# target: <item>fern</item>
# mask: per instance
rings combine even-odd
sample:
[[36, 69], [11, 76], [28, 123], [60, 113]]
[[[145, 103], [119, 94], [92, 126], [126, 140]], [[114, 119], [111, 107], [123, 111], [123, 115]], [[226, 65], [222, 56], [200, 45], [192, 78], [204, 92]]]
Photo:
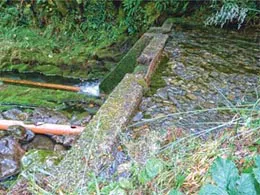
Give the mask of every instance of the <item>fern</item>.
[[212, 0], [211, 3], [211, 7], [219, 9], [218, 8], [218, 6], [221, 5], [220, 9], [214, 14], [207, 19], [205, 23], [207, 25], [220, 25], [222, 29], [222, 27], [226, 24], [231, 23], [237, 23], [238, 25], [238, 29], [240, 29], [242, 24], [245, 22], [249, 14], [249, 12], [259, 12], [259, 10], [255, 9], [256, 4], [255, 3], [255, 2], [242, 1], [238, 0], [226, 0], [220, 1]]

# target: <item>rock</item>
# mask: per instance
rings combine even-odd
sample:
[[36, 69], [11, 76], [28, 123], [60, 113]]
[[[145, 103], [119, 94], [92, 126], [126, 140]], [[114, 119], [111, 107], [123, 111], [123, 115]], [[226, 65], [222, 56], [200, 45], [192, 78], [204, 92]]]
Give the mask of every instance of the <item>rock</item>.
[[168, 99], [168, 95], [167, 90], [166, 88], [160, 88], [159, 90], [158, 88], [156, 95], [164, 100], [167, 100]]
[[16, 108], [9, 110], [2, 113], [2, 115], [4, 119], [13, 120], [23, 120], [21, 121], [27, 120], [28, 116], [27, 114], [18, 109], [14, 109]]
[[75, 143], [79, 136], [71, 135], [61, 135], [63, 136], [55, 135], [51, 135], [51, 137], [50, 135], [51, 139], [55, 141], [55, 142], [63, 145], [69, 147], [73, 145]]
[[186, 93], [188, 94], [186, 96], [191, 100], [197, 100], [197, 98], [194, 94], [190, 93]]
[[20, 145], [13, 137], [9, 136], [7, 137], [5, 137], [0, 140], [0, 181], [5, 179], [11, 176], [15, 175], [19, 172], [20, 168], [20, 160], [24, 154], [24, 150], [20, 147]]
[[143, 117], [143, 116], [142, 112], [138, 112], [133, 118], [132, 120], [133, 122], [137, 122], [141, 120]]
[[30, 141], [34, 138], [35, 134], [30, 130], [24, 128], [24, 127], [16, 125], [12, 126], [10, 126], [6, 132], [9, 135], [13, 137], [23, 143], [29, 142]]
[[36, 135], [35, 137], [30, 143], [23, 145], [23, 148], [27, 150], [35, 149], [48, 150], [53, 150], [54, 148], [54, 144], [52, 140], [47, 136], [43, 135]]
[[35, 109], [31, 117], [31, 121], [35, 123], [36, 125], [39, 122], [55, 124], [64, 124], [68, 123], [68, 118], [66, 117], [62, 114], [58, 112], [45, 108], [38, 108], [36, 109]]
[[92, 118], [92, 116], [90, 115], [82, 117], [73, 116], [73, 117], [70, 122], [71, 125], [76, 125], [81, 126], [81, 125], [83, 126], [88, 124]]
[[63, 145], [59, 144], [55, 144], [54, 149], [55, 152], [61, 152], [66, 151], [66, 149]]

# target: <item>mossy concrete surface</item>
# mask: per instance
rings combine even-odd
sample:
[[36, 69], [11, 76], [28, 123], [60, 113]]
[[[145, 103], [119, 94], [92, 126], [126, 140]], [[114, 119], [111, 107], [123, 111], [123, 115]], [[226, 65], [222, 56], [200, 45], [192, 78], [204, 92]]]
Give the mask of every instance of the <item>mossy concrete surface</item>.
[[160, 33], [165, 34], [170, 32], [172, 28], [173, 24], [171, 19], [167, 19], [163, 24], [161, 27], [151, 27], [148, 31], [147, 33], [158, 33], [156, 34]]
[[53, 170], [52, 174], [57, 177], [50, 178], [50, 184], [59, 189], [65, 189], [70, 192], [80, 190], [83, 194], [87, 192], [87, 184], [90, 178], [90, 175], [94, 173], [95, 176], [103, 175], [103, 172], [108, 172], [109, 167], [115, 159], [111, 151], [116, 140], [116, 136], [126, 125], [139, 104], [143, 94], [143, 88], [142, 83], [146, 83], [141, 75], [127, 74], [111, 94], [82, 134], [80, 138], [72, 149], [68, 153], [63, 161]]
[[[95, 181], [97, 177], [105, 179], [117, 175], [117, 169], [114, 165], [116, 160], [116, 157], [113, 152], [116, 148], [117, 136], [126, 126], [138, 107], [144, 92], [148, 85], [150, 77], [154, 71], [161, 55], [161, 52], [167, 40], [168, 35], [160, 33], [145, 33], [136, 43], [133, 47], [117, 65], [115, 69], [105, 77], [100, 86], [102, 91], [107, 92], [113, 91], [108, 98], [88, 125], [77, 142], [66, 155], [59, 165], [49, 171], [53, 174], [47, 178], [54, 194], [63, 191], [67, 194], [88, 194], [88, 183]], [[136, 58], [140, 55], [147, 58], [144, 63], [138, 63]], [[144, 80], [148, 74], [148, 80]], [[130, 74], [128, 72], [135, 72]]]
[[139, 62], [137, 63], [143, 64], [149, 66], [152, 61], [157, 57], [164, 47], [165, 44], [168, 38], [168, 35], [162, 34], [161, 33], [156, 35], [155, 35], [149, 44], [144, 50], [137, 60]]
[[137, 57], [140, 55], [143, 50], [148, 44], [150, 40], [150, 37], [146, 36], [142, 36], [129, 51], [120, 61], [114, 69], [108, 74], [106, 76], [101, 83], [100, 86], [101, 91], [105, 92], [106, 93], [110, 93], [114, 88], [122, 79], [126, 73], [131, 73], [133, 72], [135, 68], [136, 62]]
[[[101, 85], [101, 89], [104, 91], [112, 90], [117, 83], [125, 73], [129, 71], [133, 72], [136, 67], [137, 56], [142, 52], [141, 56], [146, 58], [145, 63], [141, 63], [139, 67], [147, 66], [148, 67], [142, 75], [140, 70], [136, 70], [134, 74], [126, 74], [124, 78], [112, 92], [107, 100], [103, 105], [82, 134], [76, 145], [70, 150], [65, 158], [54, 170], [54, 174], [59, 176], [50, 179], [55, 189], [63, 190], [71, 192], [79, 191], [84, 194], [87, 193], [88, 182], [93, 181], [93, 177], [104, 177], [105, 180], [109, 174], [111, 177], [111, 167], [115, 159], [113, 152], [119, 132], [123, 130], [136, 110], [142, 98], [144, 90], [149, 82], [146, 78], [150, 80], [151, 76], [155, 69], [161, 55], [162, 50], [168, 38], [168, 35], [160, 33], [154, 36], [150, 42], [151, 37], [144, 35], [134, 46], [128, 53], [119, 63], [115, 70], [113, 71], [106, 77]], [[113, 171], [112, 175], [114, 175], [118, 172]]]

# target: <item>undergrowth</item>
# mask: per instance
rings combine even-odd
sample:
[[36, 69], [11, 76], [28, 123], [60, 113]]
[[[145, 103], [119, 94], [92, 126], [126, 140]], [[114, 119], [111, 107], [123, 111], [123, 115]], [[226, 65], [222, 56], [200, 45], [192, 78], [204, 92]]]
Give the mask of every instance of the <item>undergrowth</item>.
[[[136, 139], [140, 139], [139, 141], [130, 143], [128, 138], [124, 134], [120, 135], [121, 144], [121, 149], [127, 153], [131, 159], [130, 163], [122, 164], [120, 169], [126, 170], [130, 174], [126, 177], [121, 177], [117, 180], [107, 181], [93, 174], [90, 180], [86, 181], [88, 184], [87, 192], [83, 193], [94, 194], [167, 194], [171, 195], [192, 194], [235, 194], [232, 192], [238, 192], [242, 195], [253, 194], [259, 194], [259, 163], [260, 141], [259, 137], [260, 121], [259, 102], [259, 98], [255, 103], [237, 106], [231, 108], [227, 107], [202, 110], [197, 110], [180, 113], [173, 113], [172, 116], [184, 117], [190, 115], [205, 113], [213, 111], [228, 112], [233, 113], [234, 117], [230, 121], [222, 122], [215, 122], [216, 126], [204, 130], [196, 133], [190, 133], [180, 128], [174, 127], [164, 136], [159, 132], [149, 131], [147, 124], [170, 117], [170, 115], [157, 118], [149, 119], [145, 121], [133, 124], [131, 127], [139, 126], [135, 131]], [[31, 189], [35, 192], [41, 192], [44, 194], [53, 194], [38, 186], [32, 178], [30, 181]], [[77, 189], [74, 194], [82, 194], [83, 192], [78, 193], [81, 189]], [[136, 156], [140, 149], [142, 152]], [[60, 191], [61, 194], [65, 193]]]

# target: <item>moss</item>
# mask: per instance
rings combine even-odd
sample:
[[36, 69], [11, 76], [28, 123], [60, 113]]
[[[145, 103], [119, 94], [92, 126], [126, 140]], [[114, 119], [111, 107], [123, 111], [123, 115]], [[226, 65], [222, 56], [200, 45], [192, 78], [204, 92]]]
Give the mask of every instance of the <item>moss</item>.
[[33, 70], [36, 72], [40, 72], [44, 73], [43, 72], [48, 75], [62, 75], [62, 70], [56, 66], [50, 65], [43, 65], [39, 66], [36, 66]]
[[150, 87], [146, 94], [144, 95], [149, 96], [151, 96], [156, 93], [157, 89], [161, 88], [166, 86], [166, 83], [164, 79], [163, 78], [163, 73], [168, 66], [168, 58], [165, 56], [163, 56], [156, 70], [151, 79], [150, 86]]
[[122, 55], [120, 44], [127, 39], [132, 39], [122, 34], [123, 40], [119, 36], [116, 42], [113, 41], [116, 39], [111, 39], [107, 37], [98, 40], [98, 44], [94, 41], [85, 41], [73, 38], [66, 35], [59, 37], [51, 37], [43, 36], [43, 32], [38, 29], [20, 27], [16, 29], [12, 29], [9, 27], [0, 28], [0, 67], [1, 71], [8, 71], [29, 72], [34, 71], [42, 73], [46, 75], [57, 75], [62, 76], [64, 75], [72, 77], [78, 77], [86, 79], [90, 77], [95, 78], [100, 78], [109, 72], [109, 69], [102, 70], [101, 74], [91, 67], [96, 65], [88, 62], [95, 56], [95, 53], [99, 54], [101, 59], [108, 59], [116, 62], [119, 61]]
[[130, 73], [133, 72], [136, 64], [136, 60], [143, 50], [148, 44], [150, 40], [150, 38], [146, 36], [144, 36], [140, 38], [136, 43], [129, 51], [121, 60], [113, 70], [108, 74], [106, 76], [103, 80], [100, 85], [100, 89], [104, 92], [107, 93], [111, 92], [114, 88], [122, 79], [126, 73]]
[[[0, 101], [2, 105], [25, 105], [29, 106], [31, 105], [35, 106], [53, 108], [63, 108], [65, 104], [69, 104], [69, 103], [73, 104], [73, 102], [90, 102], [99, 105], [102, 103], [98, 100], [96, 100], [85, 95], [86, 94], [81, 94], [73, 92], [56, 90], [37, 88], [29, 88], [25, 86], [8, 85], [7, 87], [1, 89], [0, 97]], [[0, 110], [4, 110], [5, 109], [9, 107], [7, 106], [0, 106]]]

